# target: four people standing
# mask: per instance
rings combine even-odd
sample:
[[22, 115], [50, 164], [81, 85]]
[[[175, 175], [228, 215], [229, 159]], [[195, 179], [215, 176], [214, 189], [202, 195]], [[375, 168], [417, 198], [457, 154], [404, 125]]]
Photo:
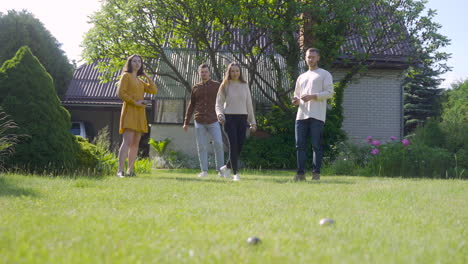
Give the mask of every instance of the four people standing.
[[207, 176], [208, 166], [208, 148], [207, 135], [209, 134], [213, 140], [215, 157], [216, 169], [218, 171], [218, 175], [222, 176], [220, 169], [224, 161], [224, 156], [222, 136], [220, 127], [215, 110], [216, 98], [220, 86], [219, 82], [211, 80], [211, 75], [209, 67], [207, 64], [201, 64], [198, 69], [198, 73], [202, 81], [193, 87], [191, 93], [191, 99], [187, 109], [184, 121], [183, 129], [187, 132], [192, 114], [194, 114], [194, 121], [196, 140], [201, 172], [197, 177], [203, 177]]
[[[256, 129], [256, 123], [250, 90], [247, 83], [243, 78], [240, 65], [232, 62], [228, 67], [221, 85], [211, 79], [209, 66], [205, 63], [199, 66], [198, 73], [202, 81], [194, 86], [191, 93], [191, 99], [185, 116], [183, 128], [186, 132], [193, 113], [194, 119], [196, 139], [201, 172], [198, 176], [203, 177], [207, 176], [208, 166], [207, 150], [208, 151], [207, 135], [210, 135], [214, 143], [216, 167], [219, 176], [230, 178], [230, 171], [233, 170], [233, 181], [240, 181], [238, 170], [239, 157], [245, 140], [248, 125], [253, 133]], [[311, 48], [306, 51], [305, 60], [308, 66], [309, 70], [298, 77], [296, 84], [292, 103], [298, 106], [295, 124], [295, 133], [297, 156], [297, 173], [293, 180], [298, 181], [304, 181], [307, 156], [307, 140], [311, 140], [313, 153], [312, 180], [319, 180], [322, 161], [322, 137], [326, 116], [327, 100], [334, 95], [332, 75], [327, 71], [318, 67], [320, 53], [318, 49]], [[129, 159], [128, 175], [134, 175], [133, 169], [141, 133], [147, 133], [147, 125], [145, 113], [146, 104], [143, 98], [144, 93], [157, 93], [157, 88], [153, 81], [144, 73], [141, 57], [133, 54], [127, 61], [118, 89], [118, 95], [124, 102], [121, 115], [120, 132], [123, 136], [123, 142], [119, 152], [119, 168], [117, 176], [124, 177], [124, 165], [127, 154]], [[224, 154], [220, 123], [223, 124], [229, 141], [229, 160], [224, 167]], [[142, 76], [147, 79], [148, 83], [142, 81], [137, 76]]]

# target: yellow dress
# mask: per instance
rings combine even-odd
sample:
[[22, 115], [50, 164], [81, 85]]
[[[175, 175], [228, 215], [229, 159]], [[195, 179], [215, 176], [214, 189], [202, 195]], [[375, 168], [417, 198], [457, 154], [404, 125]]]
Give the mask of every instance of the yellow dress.
[[131, 73], [125, 72], [122, 76], [119, 84], [117, 93], [119, 97], [124, 101], [121, 112], [120, 121], [119, 133], [123, 134], [126, 129], [130, 129], [138, 132], [147, 133], [148, 129], [145, 107], [135, 105], [136, 101], [144, 99], [144, 93], [157, 94], [157, 87], [151, 79], [149, 84], [139, 79], [138, 80], [133, 77]]

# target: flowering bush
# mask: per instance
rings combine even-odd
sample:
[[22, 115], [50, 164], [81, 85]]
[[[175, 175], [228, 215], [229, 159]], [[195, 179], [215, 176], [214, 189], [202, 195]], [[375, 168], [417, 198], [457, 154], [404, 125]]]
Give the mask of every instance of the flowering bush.
[[396, 138], [390, 137], [391, 141], [385, 144], [376, 144], [369, 136], [366, 141], [373, 147], [370, 153], [372, 156], [366, 167], [366, 174], [374, 176], [390, 176], [413, 177], [432, 177], [436, 178], [450, 176], [449, 174], [453, 167], [453, 159], [452, 154], [445, 149], [434, 147], [430, 147], [423, 144], [412, 144], [408, 139], [404, 139], [400, 142], [396, 141]]

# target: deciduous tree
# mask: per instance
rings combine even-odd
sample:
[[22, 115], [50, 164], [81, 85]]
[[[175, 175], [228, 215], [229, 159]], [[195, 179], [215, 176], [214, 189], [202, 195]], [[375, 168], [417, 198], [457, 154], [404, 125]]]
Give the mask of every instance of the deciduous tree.
[[[9, 10], [6, 14], [0, 13], [0, 65], [5, 61], [13, 57], [20, 47], [27, 45], [37, 57], [48, 73], [53, 77], [55, 89], [60, 96], [66, 92], [67, 86], [73, 75], [74, 67], [68, 60], [62, 49], [60, 44], [34, 15], [26, 11], [19, 11]], [[24, 79], [30, 76], [23, 76]]]

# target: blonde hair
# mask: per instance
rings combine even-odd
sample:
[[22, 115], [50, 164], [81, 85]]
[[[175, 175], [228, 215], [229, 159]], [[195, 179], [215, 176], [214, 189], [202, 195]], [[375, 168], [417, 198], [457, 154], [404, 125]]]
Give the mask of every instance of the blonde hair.
[[222, 82], [220, 86], [220, 90], [223, 92], [225, 92], [225, 88], [229, 83], [231, 79], [230, 73], [231, 69], [231, 68], [235, 66], [239, 68], [240, 73], [239, 80], [242, 83], [246, 83], [246, 82], [243, 77], [242, 73], [242, 69], [240, 65], [240, 64], [234, 62], [229, 64], [225, 73], [225, 75]]

